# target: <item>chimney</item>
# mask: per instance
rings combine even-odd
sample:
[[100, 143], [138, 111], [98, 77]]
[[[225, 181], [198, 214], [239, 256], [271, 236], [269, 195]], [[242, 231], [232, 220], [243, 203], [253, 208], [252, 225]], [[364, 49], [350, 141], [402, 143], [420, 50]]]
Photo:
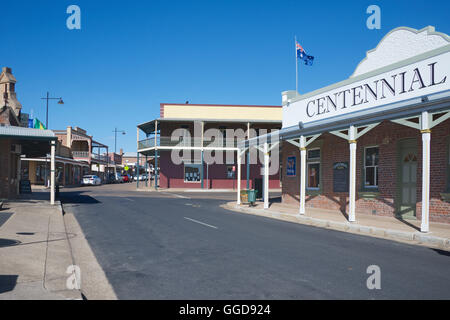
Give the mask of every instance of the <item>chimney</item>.
[[120, 154], [122, 157], [123, 153], [124, 153], [122, 147], [120, 150]]

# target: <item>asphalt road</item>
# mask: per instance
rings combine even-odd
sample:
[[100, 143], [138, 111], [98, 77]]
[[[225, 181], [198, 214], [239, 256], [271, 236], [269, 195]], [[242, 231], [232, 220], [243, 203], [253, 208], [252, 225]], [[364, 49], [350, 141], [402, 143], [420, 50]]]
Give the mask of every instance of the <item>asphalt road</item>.
[[[74, 213], [93, 251], [119, 299], [450, 299], [450, 256], [449, 252], [297, 224], [233, 212], [220, 208], [219, 204], [234, 198], [234, 194], [146, 193], [133, 191], [131, 184], [66, 189], [61, 192], [65, 210]], [[368, 290], [366, 283], [368, 278], [367, 269], [370, 265], [378, 265], [381, 271], [381, 289]]]

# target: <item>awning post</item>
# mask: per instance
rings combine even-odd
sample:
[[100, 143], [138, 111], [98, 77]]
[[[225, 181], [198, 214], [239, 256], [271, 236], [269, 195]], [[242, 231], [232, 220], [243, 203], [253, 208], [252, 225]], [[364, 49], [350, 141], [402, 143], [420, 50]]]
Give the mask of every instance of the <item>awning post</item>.
[[429, 113], [427, 111], [423, 111], [421, 117], [421, 124], [422, 146], [423, 159], [422, 164], [422, 205], [421, 228], [421, 232], [429, 232], [429, 217], [430, 183], [430, 148], [431, 134], [429, 117]]
[[50, 193], [50, 201], [51, 205], [54, 205], [55, 203], [55, 149], [56, 141], [52, 140], [51, 143], [51, 175], [50, 184], [51, 188]]
[[237, 204], [239, 205], [241, 204], [240, 197], [241, 183], [240, 185], [241, 179], [241, 152], [239, 148], [237, 151]]
[[300, 203], [299, 214], [304, 216], [305, 212], [306, 182], [306, 145], [305, 140], [306, 140], [304, 136], [300, 136]]
[[356, 129], [354, 126], [350, 126], [348, 133], [349, 140], [348, 140], [350, 148], [350, 162], [349, 185], [349, 207], [348, 218], [349, 222], [356, 222], [355, 216], [356, 186], [356, 149], [357, 145], [356, 138]]
[[264, 209], [268, 209], [269, 207], [269, 157], [268, 144], [266, 141], [264, 144], [264, 193]]

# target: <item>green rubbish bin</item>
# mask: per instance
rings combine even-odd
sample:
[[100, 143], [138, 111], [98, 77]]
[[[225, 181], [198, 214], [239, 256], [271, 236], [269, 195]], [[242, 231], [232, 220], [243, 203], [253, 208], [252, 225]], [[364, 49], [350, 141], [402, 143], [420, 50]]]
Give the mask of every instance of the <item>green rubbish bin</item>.
[[248, 201], [251, 206], [255, 205], [256, 199], [257, 190], [253, 189], [249, 189], [251, 190], [248, 190]]

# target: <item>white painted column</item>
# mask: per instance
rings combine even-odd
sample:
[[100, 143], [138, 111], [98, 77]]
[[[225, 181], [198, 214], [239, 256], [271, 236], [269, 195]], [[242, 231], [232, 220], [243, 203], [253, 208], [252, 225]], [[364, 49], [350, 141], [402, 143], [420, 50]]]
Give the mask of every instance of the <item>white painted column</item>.
[[421, 228], [421, 232], [429, 232], [429, 215], [430, 193], [430, 150], [431, 134], [429, 116], [428, 112], [424, 111], [426, 112], [422, 112], [421, 120], [422, 148], [423, 155], [422, 168], [422, 207]]
[[349, 184], [349, 209], [348, 216], [349, 222], [356, 222], [355, 215], [356, 190], [356, 146], [357, 148], [356, 139], [356, 128], [350, 125], [348, 137], [349, 135], [350, 157], [350, 161]]
[[54, 205], [55, 203], [55, 149], [56, 141], [51, 141], [51, 176], [50, 183], [51, 187], [50, 194], [50, 201], [51, 205]]
[[306, 140], [304, 136], [301, 136], [300, 139], [300, 173], [299, 171], [300, 177], [300, 203], [299, 214], [304, 216], [305, 212], [306, 182]]
[[237, 152], [237, 204], [240, 205], [241, 203], [240, 195], [241, 187], [241, 158], [240, 149], [238, 149]]
[[266, 141], [264, 144], [264, 209], [270, 208], [269, 207], [269, 155], [268, 144]]

